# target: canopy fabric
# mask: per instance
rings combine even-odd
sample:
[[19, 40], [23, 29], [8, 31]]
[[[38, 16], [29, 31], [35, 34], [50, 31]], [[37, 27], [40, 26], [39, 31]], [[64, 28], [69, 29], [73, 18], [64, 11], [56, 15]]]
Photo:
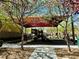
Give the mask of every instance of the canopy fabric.
[[51, 24], [48, 20], [43, 19], [43, 17], [36, 17], [38, 16], [32, 17], [33, 16], [30, 17], [26, 17], [24, 21], [24, 27], [51, 27], [52, 26], [52, 22]]
[[[36, 16], [31, 16], [24, 18], [23, 25], [25, 27], [57, 27], [59, 23], [63, 21], [65, 17], [61, 16], [56, 16], [52, 18], [50, 19], [52, 20], [47, 20], [42, 17]], [[18, 22], [20, 23], [22, 22]], [[20, 24], [20, 25], [21, 25], [22, 24]]]

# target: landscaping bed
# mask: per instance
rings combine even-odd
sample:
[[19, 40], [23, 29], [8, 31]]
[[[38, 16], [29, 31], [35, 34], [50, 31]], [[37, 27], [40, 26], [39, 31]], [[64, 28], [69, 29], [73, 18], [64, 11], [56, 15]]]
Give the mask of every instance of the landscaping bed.
[[73, 52], [69, 52], [68, 48], [56, 48], [55, 51], [57, 55], [58, 59], [79, 59], [79, 48], [71, 48], [71, 51]]
[[0, 48], [0, 59], [29, 59], [29, 58], [34, 50], [34, 48], [24, 48], [24, 50], [21, 50], [21, 48]]

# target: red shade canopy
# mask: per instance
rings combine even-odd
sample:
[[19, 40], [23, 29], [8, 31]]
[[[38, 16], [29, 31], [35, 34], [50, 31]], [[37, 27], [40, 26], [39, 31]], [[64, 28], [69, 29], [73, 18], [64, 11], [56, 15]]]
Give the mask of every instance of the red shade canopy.
[[40, 23], [30, 23], [23, 25], [26, 27], [50, 27], [52, 26], [48, 23], [38, 22]]
[[60, 17], [55, 17], [50, 19], [52, 20], [46, 20], [42, 17], [36, 17], [31, 16], [24, 18], [25, 20], [23, 22], [23, 26], [26, 27], [57, 27], [60, 22], [62, 21], [62, 17], [58, 16]]

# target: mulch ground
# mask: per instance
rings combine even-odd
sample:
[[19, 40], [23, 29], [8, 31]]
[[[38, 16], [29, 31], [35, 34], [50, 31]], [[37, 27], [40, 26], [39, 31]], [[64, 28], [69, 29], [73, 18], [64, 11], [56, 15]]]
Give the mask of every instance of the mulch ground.
[[[23, 50], [20, 48], [0, 48], [0, 59], [29, 59], [29, 58], [34, 50], [36, 49], [34, 48], [24, 48], [24, 50]], [[71, 51], [73, 52], [68, 52], [70, 51], [66, 48], [56, 48], [54, 49], [58, 58], [59, 59], [79, 59], [79, 49], [77, 48], [71, 48]]]
[[79, 48], [71, 48], [71, 51], [73, 52], [68, 52], [70, 51], [66, 48], [56, 48], [55, 51], [57, 55], [58, 59], [79, 59]]
[[36, 49], [34, 48], [24, 48], [24, 50], [23, 50], [19, 48], [0, 48], [0, 59], [29, 59], [29, 58], [34, 50]]

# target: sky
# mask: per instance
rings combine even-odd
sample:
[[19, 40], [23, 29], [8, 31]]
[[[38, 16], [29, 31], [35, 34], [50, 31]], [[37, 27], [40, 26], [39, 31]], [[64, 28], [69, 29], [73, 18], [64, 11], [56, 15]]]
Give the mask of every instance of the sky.
[[40, 6], [37, 10], [36, 13], [40, 15], [44, 15], [48, 13], [49, 11], [49, 9], [48, 8], [44, 6]]
[[[36, 13], [37, 15], [41, 15], [41, 16], [49, 14], [49, 10], [50, 10], [48, 7], [44, 6], [39, 6], [41, 7], [37, 8]], [[51, 6], [51, 11], [52, 15], [58, 15], [60, 12], [59, 13], [59, 8], [56, 6], [52, 7]], [[63, 11], [60, 7], [61, 12]], [[63, 15], [63, 13], [60, 14]]]
[[73, 15], [74, 25], [76, 25], [79, 29], [79, 14], [75, 14]]

